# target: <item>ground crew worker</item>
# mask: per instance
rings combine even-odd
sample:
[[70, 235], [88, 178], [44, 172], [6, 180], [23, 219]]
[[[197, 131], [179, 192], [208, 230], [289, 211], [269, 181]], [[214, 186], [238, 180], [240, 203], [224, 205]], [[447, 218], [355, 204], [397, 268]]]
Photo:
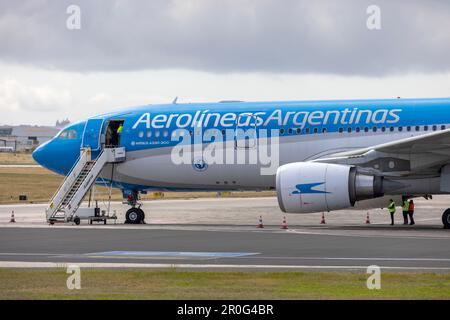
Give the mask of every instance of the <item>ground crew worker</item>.
[[413, 200], [410, 200], [409, 204], [409, 208], [408, 212], [410, 221], [410, 225], [414, 225], [415, 224], [413, 216], [414, 212], [414, 204]]
[[117, 147], [120, 143], [120, 139], [123, 128], [123, 124], [121, 123], [118, 128], [117, 131]]
[[403, 210], [404, 225], [407, 225], [408, 223], [409, 206], [409, 202], [407, 198], [404, 198], [403, 201], [402, 212]]
[[391, 225], [394, 225], [394, 215], [396, 210], [395, 203], [393, 199], [390, 199], [388, 207], [388, 210], [390, 214], [391, 218]]

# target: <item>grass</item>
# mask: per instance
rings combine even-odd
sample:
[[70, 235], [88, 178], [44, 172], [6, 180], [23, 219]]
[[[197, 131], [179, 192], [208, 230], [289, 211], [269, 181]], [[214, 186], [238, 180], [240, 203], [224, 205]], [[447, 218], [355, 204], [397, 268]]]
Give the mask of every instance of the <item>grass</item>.
[[171, 270], [167, 271], [139, 270], [116, 270], [82, 269], [81, 274], [81, 290], [68, 290], [66, 286], [67, 275], [65, 269], [0, 269], [0, 299], [450, 299], [450, 274], [416, 273], [382, 273], [381, 290], [368, 290], [366, 287], [367, 273], [300, 272], [207, 272]]
[[[64, 178], [44, 168], [38, 167], [37, 168], [17, 167], [13, 168], [0, 168], [0, 204], [19, 203], [19, 195], [26, 195], [28, 200], [24, 203], [46, 203], [56, 191]], [[218, 193], [212, 192], [173, 192], [169, 193], [164, 193], [162, 199], [168, 199], [209, 198], [216, 197]], [[260, 192], [226, 192], [221, 194], [222, 197], [242, 197], [273, 196], [276, 194], [272, 191], [264, 191]], [[98, 195], [97, 200], [103, 200], [108, 198], [108, 192], [106, 188], [100, 187], [95, 187]], [[142, 195], [142, 200], [146, 200], [161, 199], [160, 195], [156, 193], [149, 193], [146, 195]], [[122, 193], [118, 190], [113, 188], [112, 201], [122, 201]]]
[[36, 163], [32, 157], [31, 153], [2, 153], [4, 152], [0, 153], [0, 165], [35, 165]]

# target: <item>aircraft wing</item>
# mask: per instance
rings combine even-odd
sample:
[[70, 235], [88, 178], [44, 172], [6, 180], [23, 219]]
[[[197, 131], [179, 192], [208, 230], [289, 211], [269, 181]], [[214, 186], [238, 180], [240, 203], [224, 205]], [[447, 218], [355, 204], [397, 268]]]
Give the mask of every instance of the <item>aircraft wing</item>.
[[402, 139], [355, 150], [328, 155], [324, 158], [320, 158], [312, 161], [331, 163], [353, 165], [378, 175], [389, 176], [437, 176], [442, 166], [450, 163], [450, 129], [446, 129], [412, 137]]

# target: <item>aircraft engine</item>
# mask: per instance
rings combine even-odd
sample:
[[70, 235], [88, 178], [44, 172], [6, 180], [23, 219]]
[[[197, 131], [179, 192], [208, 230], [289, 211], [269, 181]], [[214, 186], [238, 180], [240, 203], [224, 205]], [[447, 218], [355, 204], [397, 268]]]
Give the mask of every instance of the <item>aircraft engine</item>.
[[379, 197], [383, 195], [382, 190], [382, 177], [375, 176], [367, 174], [358, 173], [355, 167], [351, 166], [333, 164], [309, 162], [299, 162], [283, 165], [278, 168], [276, 176], [276, 185], [278, 201], [281, 210], [288, 213], [308, 213], [328, 211], [343, 209], [353, 207], [357, 201]]

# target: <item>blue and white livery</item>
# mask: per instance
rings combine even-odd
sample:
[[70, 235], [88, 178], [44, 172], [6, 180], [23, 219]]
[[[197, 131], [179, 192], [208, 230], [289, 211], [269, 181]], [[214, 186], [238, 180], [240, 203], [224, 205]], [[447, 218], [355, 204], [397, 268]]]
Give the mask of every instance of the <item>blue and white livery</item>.
[[[151, 105], [131, 108], [92, 117], [66, 127], [52, 140], [38, 148], [33, 154], [34, 159], [43, 166], [62, 175], [69, 175], [80, 158], [80, 149], [89, 151], [93, 161], [107, 148], [124, 148], [124, 161], [105, 161], [105, 165], [93, 179], [97, 182], [109, 183], [114, 187], [122, 189], [125, 196], [151, 191], [276, 190], [281, 210], [291, 213], [303, 213], [338, 210], [368, 204], [375, 207], [386, 206], [388, 196], [416, 197], [450, 193], [450, 98], [434, 99], [410, 99], [262, 102], [230, 102]], [[443, 224], [450, 228], [450, 210], [443, 214]], [[122, 127], [121, 133], [117, 134], [118, 127]]]

